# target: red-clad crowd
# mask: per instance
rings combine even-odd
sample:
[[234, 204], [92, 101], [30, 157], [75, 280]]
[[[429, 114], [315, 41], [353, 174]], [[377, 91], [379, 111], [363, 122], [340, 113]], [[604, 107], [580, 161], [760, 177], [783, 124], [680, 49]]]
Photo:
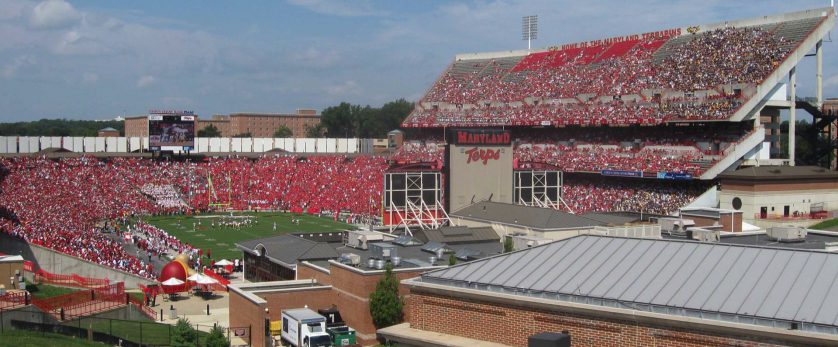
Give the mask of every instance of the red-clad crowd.
[[[627, 171], [687, 173], [698, 177], [705, 168], [719, 160], [725, 149], [741, 140], [749, 130], [727, 125], [708, 124], [703, 126], [681, 127], [662, 126], [652, 127], [629, 127], [621, 128], [599, 127], [584, 128], [574, 127], [544, 130], [514, 130], [514, 158], [521, 169], [533, 164], [548, 164], [566, 172], [598, 172], [602, 170], [622, 170]], [[398, 164], [442, 162], [443, 157], [443, 141], [435, 139], [407, 141], [391, 158]]]
[[562, 191], [562, 197], [573, 212], [578, 214], [597, 211], [625, 211], [640, 212], [652, 214], [668, 215], [694, 200], [708, 188], [705, 184], [688, 183], [664, 182], [657, 180], [643, 180], [639, 179], [625, 180], [594, 178], [569, 177], [565, 176]]
[[[788, 54], [787, 41], [759, 28], [724, 28], [694, 35], [687, 40], [660, 38], [620, 42], [598, 46], [570, 48], [529, 54], [512, 67], [494, 60], [473, 62], [458, 60], [432, 88], [403, 123], [404, 127], [413, 127], [572, 124], [655, 124], [676, 120], [713, 120], [729, 118], [750, 96], [737, 92], [722, 91], [719, 86], [727, 85], [755, 85], [765, 79]], [[710, 91], [699, 97], [666, 96], [664, 91]], [[654, 53], [665, 44], [667, 53], [655, 58]], [[640, 97], [622, 100], [627, 94]]]
[[[384, 157], [310, 156], [266, 156], [254, 160], [239, 158], [210, 159], [204, 162], [165, 161], [131, 158], [112, 158], [103, 160], [87, 157], [52, 160], [38, 157], [0, 158], [0, 231], [25, 240], [97, 263], [151, 278], [151, 265], [129, 254], [115, 239], [102, 232], [104, 223], [132, 216], [184, 212], [189, 209], [204, 210], [215, 204], [238, 209], [280, 209], [301, 212], [334, 214], [345, 211], [356, 217], [378, 214], [381, 201], [381, 184], [387, 164]], [[140, 223], [136, 234], [147, 236], [136, 240], [138, 247], [152, 254], [162, 254], [168, 249], [179, 252], [189, 248], [163, 231]], [[190, 207], [174, 201], [187, 201]]]

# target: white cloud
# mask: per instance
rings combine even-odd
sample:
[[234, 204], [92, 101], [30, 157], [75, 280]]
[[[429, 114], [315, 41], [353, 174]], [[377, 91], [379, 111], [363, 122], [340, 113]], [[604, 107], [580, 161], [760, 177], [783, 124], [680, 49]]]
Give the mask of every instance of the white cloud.
[[72, 5], [62, 0], [47, 0], [34, 7], [30, 19], [30, 23], [32, 27], [40, 29], [59, 29], [69, 27], [80, 23], [82, 16]]
[[341, 84], [335, 85], [326, 86], [325, 90], [329, 95], [337, 97], [348, 96], [356, 96], [360, 95], [362, 91], [360, 87], [355, 81], [350, 80]]
[[369, 1], [363, 0], [354, 1], [332, 0], [287, 0], [290, 4], [305, 8], [313, 12], [326, 15], [345, 17], [378, 16], [388, 15], [386, 11], [376, 9]]
[[155, 82], [155, 78], [153, 76], [149, 75], [145, 75], [143, 76], [142, 76], [137, 80], [136, 85], [139, 88], [144, 88], [154, 83]]
[[89, 72], [85, 72], [82, 76], [82, 82], [86, 84], [92, 84], [98, 81], [99, 77], [98, 74]]
[[14, 76], [17, 72], [17, 71], [26, 66], [34, 65], [35, 61], [33, 57], [26, 55], [22, 56], [18, 56], [10, 62], [3, 66], [2, 71], [2, 76], [6, 78], [10, 78]]

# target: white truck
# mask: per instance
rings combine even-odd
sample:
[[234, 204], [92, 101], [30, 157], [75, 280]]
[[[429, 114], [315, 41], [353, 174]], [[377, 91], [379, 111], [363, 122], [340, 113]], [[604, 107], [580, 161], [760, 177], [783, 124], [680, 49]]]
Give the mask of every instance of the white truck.
[[312, 310], [307, 308], [283, 310], [281, 314], [282, 323], [281, 336], [282, 340], [291, 345], [297, 347], [326, 347], [331, 346], [331, 341], [330, 336], [326, 330], [326, 318]]

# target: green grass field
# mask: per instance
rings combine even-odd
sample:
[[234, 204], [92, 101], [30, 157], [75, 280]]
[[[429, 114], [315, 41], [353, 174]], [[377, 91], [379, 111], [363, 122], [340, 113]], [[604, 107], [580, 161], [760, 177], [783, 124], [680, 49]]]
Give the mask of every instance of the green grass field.
[[19, 330], [8, 330], [0, 334], [0, 347], [40, 347], [44, 346], [89, 347], [103, 347], [108, 345], [101, 343], [88, 341], [81, 339], [58, 334]]
[[838, 218], [827, 220], [826, 220], [810, 227], [811, 229], [826, 230], [831, 230], [837, 227], [838, 227]]
[[[158, 227], [166, 231], [181, 240], [201, 249], [210, 249], [214, 259], [219, 260], [223, 258], [228, 259], [241, 258], [241, 251], [234, 246], [236, 242], [293, 232], [331, 232], [350, 229], [351, 225], [341, 222], [335, 222], [332, 218], [276, 212], [244, 212], [233, 214], [238, 216], [245, 215], [255, 216], [257, 222], [253, 225], [236, 229], [217, 225], [213, 228], [212, 221], [216, 219], [207, 216], [230, 215], [229, 213], [210, 213], [202, 215], [190, 216], [181, 215], [173, 216], [165, 216], [143, 217], [143, 221]], [[299, 219], [300, 223], [296, 225], [291, 222], [292, 218]], [[275, 221], [276, 231], [272, 230]], [[196, 226], [193, 231], [193, 222]]]
[[[148, 345], [168, 345], [174, 331], [174, 326], [165, 324], [148, 321], [133, 321], [91, 318], [84, 318], [80, 320], [70, 321], [64, 324], [85, 329], [90, 328], [94, 331], [105, 333], [127, 340]], [[201, 331], [197, 331], [196, 333], [200, 339], [204, 339], [208, 333]]]
[[81, 290], [79, 289], [47, 285], [49, 284], [33, 284], [27, 282], [26, 289], [31, 293], [33, 298], [42, 299], [58, 296], [75, 292]]

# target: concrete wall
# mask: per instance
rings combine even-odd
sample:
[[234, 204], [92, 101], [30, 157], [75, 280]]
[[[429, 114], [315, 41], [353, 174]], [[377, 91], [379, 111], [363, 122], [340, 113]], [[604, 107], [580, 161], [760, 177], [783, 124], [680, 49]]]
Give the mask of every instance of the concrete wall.
[[126, 288], [136, 288], [140, 284], [149, 284], [154, 282], [135, 275], [103, 266], [75, 257], [61, 253], [36, 245], [32, 245], [4, 233], [0, 233], [0, 252], [12, 255], [22, 255], [24, 259], [32, 261], [35, 265], [35, 269], [42, 269], [48, 272], [56, 274], [77, 274], [84, 277], [97, 278], [108, 278], [111, 283], [120, 282], [124, 282]]

